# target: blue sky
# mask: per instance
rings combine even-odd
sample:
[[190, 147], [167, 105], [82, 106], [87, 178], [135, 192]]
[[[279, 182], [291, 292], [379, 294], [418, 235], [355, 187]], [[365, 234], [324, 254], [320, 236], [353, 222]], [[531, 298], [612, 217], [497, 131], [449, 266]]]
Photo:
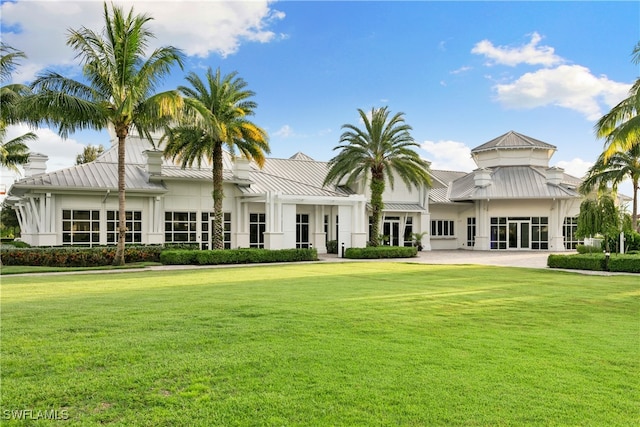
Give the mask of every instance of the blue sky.
[[[435, 1], [379, 2], [274, 2], [136, 1], [134, 10], [151, 14], [157, 45], [173, 44], [188, 53], [185, 71], [178, 70], [164, 83], [167, 89], [183, 84], [187, 72], [203, 73], [207, 67], [220, 68], [224, 74], [236, 70], [254, 92], [259, 106], [254, 121], [269, 132], [272, 157], [289, 157], [300, 150], [318, 160], [330, 160], [345, 123], [358, 123], [357, 109], [387, 106], [394, 112], [404, 112], [422, 156], [437, 169], [472, 170], [469, 150], [512, 129], [559, 147], [551, 162], [578, 176], [584, 173], [602, 150], [602, 142], [594, 137], [593, 123], [623, 98], [640, 73], [631, 60], [631, 50], [640, 38], [640, 2], [441, 2]], [[98, 30], [103, 26], [100, 2], [46, 1], [2, 2], [2, 41], [24, 51], [29, 56], [13, 79], [26, 82], [44, 68], [54, 68], [78, 77], [77, 61], [65, 43], [66, 29], [84, 26]], [[31, 149], [50, 155], [50, 170], [72, 165], [83, 144], [109, 144], [106, 133], [80, 132], [64, 142], [47, 130], [40, 130], [41, 139]], [[115, 2], [129, 8], [133, 2]]]

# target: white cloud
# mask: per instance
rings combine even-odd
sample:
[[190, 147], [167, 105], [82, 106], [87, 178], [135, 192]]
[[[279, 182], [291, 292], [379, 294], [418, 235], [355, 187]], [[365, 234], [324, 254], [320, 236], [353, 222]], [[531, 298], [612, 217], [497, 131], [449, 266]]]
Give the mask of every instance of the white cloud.
[[463, 171], [468, 172], [476, 168], [475, 162], [471, 159], [471, 149], [463, 143], [449, 140], [443, 140], [436, 142], [426, 140], [419, 146], [430, 155], [426, 156], [431, 163], [431, 169]]
[[273, 133], [274, 136], [283, 137], [281, 138], [286, 138], [294, 136], [295, 134], [291, 126], [287, 125], [283, 125], [279, 130]]
[[593, 162], [586, 161], [580, 158], [575, 158], [569, 161], [561, 161], [557, 162], [556, 166], [564, 169], [567, 174], [574, 176], [578, 178], [582, 178], [593, 165]]
[[459, 74], [472, 70], [473, 68], [469, 66], [463, 66], [459, 68], [450, 72], [450, 74]]
[[564, 62], [562, 58], [554, 54], [554, 48], [547, 46], [537, 46], [542, 38], [536, 31], [531, 35], [531, 39], [528, 44], [516, 47], [494, 46], [492, 42], [486, 39], [479, 42], [472, 48], [471, 52], [479, 55], [483, 55], [489, 60], [488, 65], [495, 64], [499, 64], [511, 66], [515, 66], [523, 63], [531, 65], [553, 66]]
[[63, 139], [53, 131], [47, 128], [40, 128], [35, 131], [23, 125], [15, 125], [7, 128], [6, 141], [26, 133], [32, 131], [38, 136], [38, 140], [27, 142], [30, 151], [47, 155], [50, 158], [47, 162], [47, 171], [51, 171], [73, 166], [77, 155], [81, 153], [85, 145], [72, 138]]
[[[153, 18], [148, 25], [157, 38], [150, 40], [150, 49], [160, 46], [171, 45], [183, 49], [187, 55], [205, 57], [212, 53], [219, 53], [222, 57], [235, 53], [244, 41], [265, 43], [285, 36], [274, 33], [268, 27], [285, 17], [284, 13], [271, 8], [271, 2], [267, 0], [257, 1], [196, 1], [157, 0], [153, 1], [113, 1], [127, 12], [133, 4], [135, 13], [146, 13]], [[23, 1], [3, 2], [0, 8], [3, 27], [3, 42], [26, 53], [28, 58], [13, 79], [22, 82], [31, 80], [38, 71], [50, 66], [77, 66], [72, 50], [65, 45], [69, 29], [78, 29], [84, 26], [98, 32], [104, 27], [103, 2], [94, 0], [82, 1]]]
[[602, 107], [603, 104], [610, 108], [626, 97], [631, 85], [610, 80], [605, 76], [595, 77], [587, 67], [576, 65], [562, 65], [556, 68], [549, 69], [547, 68], [524, 74], [512, 83], [495, 85], [494, 89], [500, 102], [508, 108], [533, 108], [551, 105], [558, 106], [580, 112], [589, 120], [597, 120], [603, 115]]

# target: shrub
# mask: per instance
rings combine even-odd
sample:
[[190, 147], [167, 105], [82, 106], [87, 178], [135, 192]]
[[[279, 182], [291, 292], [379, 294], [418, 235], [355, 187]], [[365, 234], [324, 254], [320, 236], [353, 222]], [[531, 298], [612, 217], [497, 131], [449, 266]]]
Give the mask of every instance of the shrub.
[[393, 258], [406, 258], [415, 257], [417, 254], [417, 247], [378, 246], [377, 247], [369, 246], [364, 248], [349, 248], [345, 250], [345, 258], [354, 259], [370, 259]]
[[577, 245], [576, 249], [579, 254], [600, 253], [604, 252], [600, 246], [581, 245]]
[[616, 272], [621, 272], [640, 273], [640, 256], [627, 254], [626, 255], [618, 254], [610, 257], [609, 263], [609, 271]]
[[338, 254], [338, 244], [337, 240], [329, 240], [331, 241], [327, 241], [326, 244], [327, 253], [334, 254]]
[[208, 265], [231, 264], [263, 263], [282, 262], [311, 261], [318, 260], [316, 249], [286, 249], [278, 250], [256, 249], [233, 249], [231, 250], [205, 250], [201, 251], [181, 250], [175, 250], [163, 251], [159, 260], [164, 264], [180, 264], [185, 265], [189, 264]]
[[[41, 266], [64, 267], [89, 267], [111, 265], [115, 256], [116, 247], [96, 247], [90, 248], [68, 247], [61, 247], [43, 248], [38, 247], [34, 248], [24, 248], [2, 249], [1, 253], [3, 265]], [[156, 262], [160, 261], [161, 246], [125, 246], [125, 262]]]
[[553, 254], [549, 255], [547, 262], [548, 267], [553, 268], [575, 269], [584, 270], [601, 271], [605, 270], [605, 256], [601, 253], [596, 254], [587, 254], [559, 255]]

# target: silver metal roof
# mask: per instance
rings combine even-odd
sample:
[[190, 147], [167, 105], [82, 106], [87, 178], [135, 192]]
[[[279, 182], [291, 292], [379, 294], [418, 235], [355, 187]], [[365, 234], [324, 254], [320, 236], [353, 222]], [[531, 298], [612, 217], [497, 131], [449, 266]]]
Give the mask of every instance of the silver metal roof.
[[450, 200], [455, 201], [486, 199], [531, 199], [554, 198], [573, 198], [581, 196], [575, 191], [572, 181], [577, 178], [564, 174], [571, 179], [564, 178], [562, 185], [553, 185], [548, 183], [544, 169], [530, 166], [510, 166], [491, 169], [491, 183], [485, 187], [475, 187], [473, 172], [453, 182], [449, 196]]
[[[61, 190], [70, 189], [95, 190], [99, 191], [108, 190], [118, 190], [117, 163], [93, 162], [25, 178], [18, 181], [12, 187], [12, 194], [16, 194], [29, 189], [52, 189]], [[136, 190], [148, 192], [166, 192], [166, 188], [161, 183], [149, 182], [147, 173], [138, 165], [126, 164], [125, 169], [126, 190]]]
[[473, 153], [497, 149], [511, 149], [526, 148], [550, 150], [556, 150], [557, 147], [552, 145], [519, 133], [512, 131], [510, 131], [505, 134], [491, 140], [471, 150], [472, 154]]

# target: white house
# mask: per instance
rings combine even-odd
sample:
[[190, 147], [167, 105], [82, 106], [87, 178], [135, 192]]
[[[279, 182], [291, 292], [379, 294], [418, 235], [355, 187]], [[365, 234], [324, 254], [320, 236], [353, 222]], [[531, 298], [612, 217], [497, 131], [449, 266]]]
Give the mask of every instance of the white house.
[[[554, 146], [514, 132], [510, 132], [471, 150], [478, 169], [470, 173], [432, 170], [433, 188], [409, 189], [398, 179], [394, 189], [386, 187], [381, 231], [390, 245], [411, 245], [411, 232], [428, 232], [421, 242], [426, 250], [450, 249], [501, 250], [561, 250], [575, 247], [575, 222], [581, 198], [575, 189], [581, 181], [548, 164], [555, 150]], [[299, 153], [288, 159], [269, 158], [262, 169], [245, 160], [224, 154], [224, 242], [226, 248], [249, 247], [280, 248], [313, 247], [323, 254], [328, 240], [335, 240], [343, 247], [362, 247], [372, 238], [369, 234], [368, 186], [359, 183], [350, 188], [343, 186], [323, 186], [328, 164]], [[117, 240], [118, 203], [117, 184], [117, 148], [115, 144], [93, 162], [45, 174], [47, 157], [33, 152], [25, 169], [25, 176], [10, 188], [7, 201], [17, 211], [24, 241], [34, 246], [115, 244]], [[212, 174], [210, 166], [184, 169], [165, 158], [146, 141], [131, 137], [127, 140], [126, 188], [127, 242], [147, 244], [194, 243], [206, 248], [211, 246], [212, 214]]]

